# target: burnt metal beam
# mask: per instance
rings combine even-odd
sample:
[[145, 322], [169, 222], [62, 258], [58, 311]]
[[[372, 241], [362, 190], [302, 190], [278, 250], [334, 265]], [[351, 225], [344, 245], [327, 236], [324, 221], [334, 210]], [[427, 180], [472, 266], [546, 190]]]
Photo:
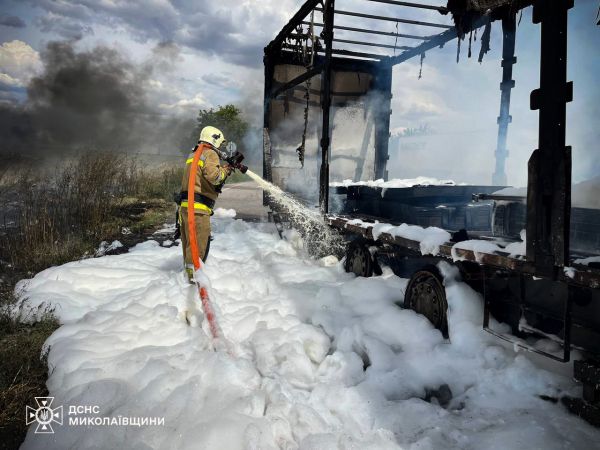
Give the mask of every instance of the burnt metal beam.
[[[441, 47], [446, 43], [458, 37], [457, 29], [453, 27], [437, 35], [433, 36], [430, 40], [426, 41], [419, 45], [398, 55], [390, 57], [389, 63], [395, 65], [403, 62], [416, 56], [419, 56], [427, 51], [437, 47]], [[482, 16], [472, 22], [471, 27], [464, 33], [474, 30], [483, 26], [489, 21], [486, 18]]]
[[452, 28], [431, 38], [430, 40], [426, 41], [421, 44], [403, 52], [401, 54], [390, 57], [389, 63], [392, 65], [396, 65], [414, 57], [422, 54], [429, 50], [437, 47], [441, 47], [446, 43], [456, 38], [457, 37], [457, 33], [456, 29]]
[[337, 38], [333, 40], [335, 42], [351, 44], [367, 46], [371, 46], [375, 47], [386, 48], [394, 49], [405, 50], [411, 49], [413, 47], [405, 46], [397, 46], [386, 44], [376, 43], [372, 43], [359, 41], [342, 39], [337, 39]]
[[502, 64], [503, 74], [502, 81], [500, 85], [501, 93], [500, 112], [497, 120], [498, 126], [497, 146], [495, 153], [495, 170], [492, 176], [492, 185], [507, 185], [507, 179], [505, 168], [508, 151], [506, 147], [508, 128], [512, 120], [510, 113], [511, 90], [515, 86], [515, 82], [512, 78], [513, 65], [518, 61], [515, 55], [516, 19], [516, 14], [510, 14], [502, 20], [503, 37]]
[[[382, 60], [388, 58], [387, 55], [359, 52], [349, 50], [341, 49], [332, 49], [333, 54], [341, 55], [349, 57], [358, 58], [367, 58], [371, 59]], [[288, 50], [294, 50], [294, 47], [283, 44], [281, 49]], [[316, 50], [324, 59], [324, 55], [327, 51], [323, 49]]]
[[479, 194], [472, 194], [472, 201], [478, 202], [484, 200], [506, 201], [515, 202], [519, 202], [524, 203], [526, 200], [526, 198], [522, 196], [514, 195], [489, 194], [488, 194], [481, 193]]
[[366, 58], [379, 60], [383, 60], [389, 57], [384, 55], [368, 53], [352, 51], [343, 49], [335, 49], [332, 51], [334, 55], [335, 54], [347, 56], [351, 57]]
[[562, 275], [562, 268], [569, 265], [570, 210], [571, 204], [571, 148], [566, 145], [566, 103], [572, 101], [572, 83], [567, 82], [567, 31], [568, 11], [573, 5], [573, 0], [561, 0], [545, 1], [539, 0], [534, 3], [533, 22], [541, 24], [540, 88], [532, 91], [530, 99], [531, 110], [539, 110], [539, 148], [535, 150], [530, 158], [528, 166], [527, 219], [527, 260], [535, 265], [536, 273], [556, 279]]
[[[371, 34], [381, 35], [385, 36], [411, 39], [420, 40], [427, 40], [432, 38], [433, 36], [429, 35], [427, 36], [423, 36], [408, 34], [382, 31], [367, 29], [352, 27], [336, 25], [334, 27], [335, 30], [340, 30]], [[313, 25], [316, 27], [323, 27], [323, 23], [314, 23]], [[302, 21], [302, 25], [312, 25], [311, 22]]]
[[323, 67], [319, 65], [308, 70], [304, 73], [289, 81], [282, 85], [273, 88], [270, 93], [270, 97], [274, 98], [286, 91], [292, 88], [321, 73]]
[[[439, 246], [439, 256], [452, 260], [457, 256], [462, 259], [480, 264], [531, 275], [535, 275], [535, 267], [526, 261], [512, 257], [506, 252], [496, 253], [477, 252], [467, 249], [455, 248], [455, 243], [447, 242]], [[337, 229], [362, 236], [370, 240], [393, 244], [421, 255], [421, 249], [419, 241], [405, 238], [387, 232], [379, 233], [376, 240], [373, 234], [373, 223], [364, 223], [360, 225], [355, 225], [351, 222], [357, 216], [347, 217], [327, 214], [325, 220], [329, 225]], [[600, 271], [584, 266], [575, 266], [570, 276], [560, 272], [557, 279], [569, 285], [588, 287], [595, 289], [600, 288]]]
[[[427, 22], [419, 21], [408, 19], [395, 18], [383, 16], [372, 15], [368, 14], [350, 11], [336, 10], [334, 14], [340, 15], [344, 15], [363, 18], [394, 22], [397, 23], [403, 23], [415, 25], [432, 27], [449, 29], [454, 27], [453, 26], [442, 24]], [[315, 11], [323, 12], [323, 8], [315, 8]]]
[[395, 0], [366, 0], [372, 2], [390, 4], [400, 6], [416, 8], [422, 9], [433, 10], [437, 11], [444, 15], [448, 13], [448, 8], [441, 6], [427, 5], [418, 3], [401, 1]]
[[322, 33], [325, 49], [325, 58], [323, 66], [321, 87], [322, 91], [322, 131], [320, 144], [321, 148], [320, 186], [319, 193], [319, 205], [322, 213], [327, 213], [329, 204], [329, 164], [330, 142], [330, 120], [331, 98], [331, 77], [332, 69], [331, 64], [332, 60], [334, 32], [333, 32], [335, 9], [335, 0], [325, 0], [323, 15], [324, 28]]
[[[332, 59], [332, 69], [335, 71], [354, 71], [370, 73], [376, 73], [379, 69], [380, 62], [371, 60], [347, 58], [342, 56], [334, 56]], [[297, 56], [290, 50], [282, 49], [282, 51], [273, 55], [275, 64], [284, 64], [299, 65]], [[316, 54], [314, 57], [314, 65], [320, 65], [324, 63], [325, 58], [323, 54]]]
[[270, 53], [277, 50], [286, 38], [310, 13], [322, 0], [307, 0], [300, 8], [298, 11], [282, 29], [274, 39], [268, 45], [265, 49], [265, 53]]

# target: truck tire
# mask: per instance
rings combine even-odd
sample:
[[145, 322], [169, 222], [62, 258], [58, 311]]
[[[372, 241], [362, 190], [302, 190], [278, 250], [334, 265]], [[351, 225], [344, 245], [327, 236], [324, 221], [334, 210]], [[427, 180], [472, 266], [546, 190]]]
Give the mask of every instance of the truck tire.
[[376, 270], [375, 265], [376, 265], [370, 252], [366, 241], [360, 239], [356, 239], [348, 244], [346, 251], [344, 268], [346, 272], [351, 272], [362, 277], [371, 277]]
[[413, 273], [406, 288], [404, 302], [404, 307], [411, 309], [417, 313], [426, 317], [435, 327], [441, 331], [444, 338], [448, 338], [448, 331], [447, 312], [448, 306], [442, 277], [438, 269], [432, 265], [428, 265]]

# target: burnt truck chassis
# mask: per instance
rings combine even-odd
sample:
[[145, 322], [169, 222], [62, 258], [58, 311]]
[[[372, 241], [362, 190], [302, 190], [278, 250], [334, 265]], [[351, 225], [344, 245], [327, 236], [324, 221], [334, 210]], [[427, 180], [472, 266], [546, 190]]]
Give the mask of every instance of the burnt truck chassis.
[[[444, 260], [460, 269], [461, 278], [484, 297], [483, 327], [486, 331], [523, 348], [563, 362], [571, 360], [571, 348], [577, 348], [585, 359], [574, 362], [574, 377], [583, 384], [583, 399], [563, 398], [563, 403], [573, 412], [596, 426], [600, 426], [600, 272], [594, 265], [578, 266], [572, 262], [570, 247], [571, 191], [571, 148], [566, 145], [566, 103], [572, 100], [572, 82], [567, 82], [567, 17], [574, 0], [492, 0], [481, 2], [466, 0], [449, 0], [446, 8], [392, 0], [368, 0], [410, 8], [422, 8], [453, 14], [455, 27], [335, 10], [334, 0], [308, 0], [265, 50], [264, 155], [264, 177], [271, 181], [272, 148], [269, 141], [270, 109], [273, 100], [316, 75], [322, 76], [321, 100], [322, 120], [320, 150], [319, 204], [328, 224], [349, 237], [345, 263], [346, 269], [364, 277], [380, 273], [379, 263], [388, 264], [396, 274], [409, 279], [403, 305], [423, 314], [447, 337], [447, 305], [442, 277], [436, 264]], [[419, 242], [383, 233], [373, 239], [372, 226], [351, 224], [351, 218], [372, 219], [359, 212], [349, 217], [329, 215], [329, 185], [331, 82], [332, 70], [356, 70], [380, 75], [375, 80], [376, 88], [391, 98], [391, 70], [393, 66], [466, 34], [495, 20], [501, 20], [504, 30], [500, 115], [494, 184], [503, 184], [507, 126], [511, 119], [509, 112], [512, 66], [516, 61], [514, 50], [515, 17], [518, 11], [533, 4], [533, 22], [541, 25], [540, 88], [531, 92], [530, 109], [539, 111], [539, 148], [534, 150], [528, 162], [526, 225], [526, 255], [521, 259], [497, 252], [490, 254], [455, 248], [453, 244], [469, 238], [464, 229], [453, 235], [453, 241], [441, 245], [437, 255], [422, 255]], [[277, 85], [273, 79], [274, 66], [279, 63], [294, 63], [294, 49], [285, 43], [302, 37], [302, 27], [311, 11], [323, 12], [322, 46], [315, 48], [314, 64], [301, 75], [286, 83]], [[334, 36], [335, 29], [422, 39], [422, 44], [405, 48], [397, 56], [383, 56], [333, 48]], [[338, 26], [334, 22], [336, 13], [448, 29], [435, 36], [415, 36]], [[386, 178], [387, 142], [390, 122], [388, 117], [376, 123], [375, 160], [375, 177]], [[562, 355], [536, 349], [525, 340], [532, 335], [558, 340], [562, 346]], [[490, 328], [491, 316], [511, 326], [514, 335], [505, 335]], [[344, 41], [361, 45], [374, 45], [356, 41]], [[475, 7], [484, 3], [485, 12]], [[492, 194], [486, 199], [495, 200]]]
[[[376, 218], [357, 215], [348, 216], [326, 215], [327, 224], [344, 234], [349, 242], [344, 261], [346, 271], [365, 277], [381, 274], [380, 266], [386, 264], [398, 276], [410, 279], [405, 292], [403, 306], [423, 315], [448, 338], [447, 305], [443, 277], [437, 265], [443, 261], [456, 267], [462, 280], [484, 297], [483, 328], [489, 333], [522, 349], [540, 354], [560, 362], [569, 362], [573, 348], [578, 350], [585, 360], [575, 360], [574, 377], [583, 384], [583, 399], [564, 397], [562, 401], [570, 410], [596, 426], [600, 426], [598, 356], [600, 352], [600, 271], [591, 267], [572, 263], [568, 270], [559, 272], [556, 277], [537, 277], [536, 267], [524, 258], [514, 257], [502, 252], [486, 253], [454, 247], [458, 243], [470, 237], [462, 230], [453, 234], [452, 240], [441, 245], [436, 255], [422, 254], [420, 242], [384, 232], [373, 237], [373, 225]], [[535, 347], [534, 341], [539, 338], [549, 339], [562, 346], [562, 353], [545, 351]], [[490, 326], [491, 317], [511, 327], [512, 334], [501, 333]], [[362, 220], [361, 224], [354, 223], [357, 218]]]

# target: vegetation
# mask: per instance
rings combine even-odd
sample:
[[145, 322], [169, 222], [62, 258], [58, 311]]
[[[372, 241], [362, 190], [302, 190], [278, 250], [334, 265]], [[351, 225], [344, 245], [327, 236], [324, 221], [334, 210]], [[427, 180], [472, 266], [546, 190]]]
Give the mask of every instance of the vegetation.
[[122, 228], [138, 221], [141, 209], [146, 211], [149, 205], [164, 208], [172, 208], [172, 194], [180, 189], [182, 167], [164, 167], [153, 170], [141, 169], [136, 160], [123, 155], [94, 153], [82, 156], [54, 174], [41, 176], [32, 170], [23, 170], [11, 180], [5, 180], [0, 196], [16, 200], [9, 226], [0, 235], [0, 258], [15, 267], [31, 272], [79, 258], [97, 247], [99, 241], [119, 236]]
[[[27, 430], [24, 419], [25, 406], [33, 403], [34, 397], [47, 395], [46, 382], [49, 373], [46, 358], [48, 348], [42, 355], [42, 347], [47, 338], [59, 325], [50, 312], [39, 321], [29, 324], [18, 321], [10, 311], [16, 300], [13, 291], [16, 282], [50, 266], [91, 256], [102, 240], [119, 239], [127, 246], [142, 240], [158, 226], [173, 219], [173, 193], [180, 190], [182, 165], [157, 167], [150, 169], [141, 167], [136, 159], [117, 154], [89, 153], [74, 160], [52, 173], [42, 174], [26, 168], [0, 171], [0, 201], [3, 206], [0, 217], [0, 362], [0, 448], [19, 448]], [[126, 236], [121, 232], [127, 228]]]
[[216, 110], [212, 108], [208, 110], [200, 110], [197, 119], [197, 124], [192, 136], [192, 142], [196, 143], [201, 130], [206, 126], [213, 126], [221, 130], [224, 134], [228, 142], [235, 142], [240, 148], [249, 129], [249, 124], [242, 117], [241, 110], [234, 105], [229, 104], [224, 106], [219, 106]]
[[15, 300], [11, 293], [4, 289], [0, 294], [0, 359], [2, 363], [0, 367], [0, 420], [0, 448], [5, 449], [18, 448], [22, 442], [27, 430], [24, 418], [26, 404], [34, 406], [33, 401], [36, 396], [46, 396], [48, 392], [45, 384], [48, 377], [47, 348], [43, 353], [41, 350], [45, 341], [59, 326], [58, 322], [52, 315], [48, 314], [33, 324], [22, 323], [15, 319], [7, 310]]

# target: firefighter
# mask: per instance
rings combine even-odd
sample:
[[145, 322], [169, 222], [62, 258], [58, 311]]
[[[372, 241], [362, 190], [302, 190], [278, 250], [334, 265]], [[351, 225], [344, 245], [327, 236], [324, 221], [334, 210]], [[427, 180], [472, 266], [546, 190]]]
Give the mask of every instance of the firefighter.
[[[210, 217], [213, 213], [215, 202], [225, 181], [232, 171], [232, 167], [227, 164], [221, 166], [219, 153], [219, 149], [224, 147], [226, 142], [222, 132], [215, 127], [207, 126], [201, 130], [198, 143], [187, 159], [181, 187], [179, 217], [181, 238], [185, 268], [189, 282], [193, 283], [194, 268], [190, 244], [188, 222], [188, 186], [191, 167], [194, 158], [194, 154], [199, 148], [203, 148], [198, 163], [198, 168], [196, 176], [194, 193], [195, 229], [199, 257], [205, 262], [210, 246]], [[208, 144], [201, 147], [201, 144]]]

